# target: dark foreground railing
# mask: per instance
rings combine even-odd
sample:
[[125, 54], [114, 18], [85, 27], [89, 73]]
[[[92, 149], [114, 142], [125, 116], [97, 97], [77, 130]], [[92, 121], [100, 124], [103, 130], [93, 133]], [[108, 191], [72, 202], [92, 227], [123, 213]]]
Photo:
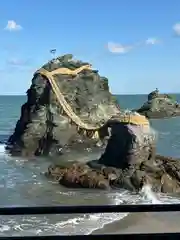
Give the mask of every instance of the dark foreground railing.
[[[70, 214], [103, 213], [110, 213], [117, 212], [122, 213], [129, 212], [133, 213], [142, 212], [180, 212], [180, 204], [156, 204], [152, 205], [124, 205], [92, 206], [49, 206], [21, 207], [17, 206], [13, 207], [8, 207], [0, 208], [0, 215], [28, 215], [49, 214]], [[80, 239], [103, 239], [107, 237], [112, 240], [112, 238], [125, 239], [166, 239], [176, 239], [180, 240], [180, 220], [179, 223], [179, 232], [173, 233], [148, 233], [144, 234], [140, 233], [122, 234], [95, 235], [88, 235], [82, 236], [84, 235], [58, 236], [20, 236], [16, 237], [16, 236], [9, 237], [3, 236], [2, 238], [0, 233], [0, 239], [9, 240], [21, 239], [26, 240], [41, 240], [48, 239], [46, 240], [65, 239], [70, 240], [75, 238]]]

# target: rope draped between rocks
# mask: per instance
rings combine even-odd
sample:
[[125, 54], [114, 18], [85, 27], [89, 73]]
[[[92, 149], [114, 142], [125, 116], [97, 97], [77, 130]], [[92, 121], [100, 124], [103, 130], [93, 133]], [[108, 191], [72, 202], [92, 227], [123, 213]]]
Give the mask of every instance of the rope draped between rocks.
[[[59, 68], [55, 70], [50, 72], [43, 68], [42, 68], [37, 71], [36, 71], [34, 75], [39, 74], [45, 77], [49, 82], [54, 92], [59, 103], [63, 109], [63, 110], [69, 118], [71, 122], [72, 122], [77, 126], [78, 130], [79, 131], [84, 133], [85, 135], [92, 136], [92, 138], [99, 138], [98, 130], [105, 124], [93, 125], [82, 122], [80, 118], [76, 115], [71, 107], [67, 102], [65, 99], [54, 78], [54, 75], [59, 75], [57, 74], [65, 75], [69, 75], [74, 76], [78, 75], [81, 71], [86, 70], [91, 70], [91, 65], [85, 65], [73, 70], [71, 70], [67, 68]], [[149, 122], [146, 117], [145, 117], [141, 115], [130, 115], [128, 116], [124, 116], [119, 119], [120, 122], [131, 123], [131, 124], [147, 126], [149, 127]], [[86, 134], [89, 133], [91, 134]]]

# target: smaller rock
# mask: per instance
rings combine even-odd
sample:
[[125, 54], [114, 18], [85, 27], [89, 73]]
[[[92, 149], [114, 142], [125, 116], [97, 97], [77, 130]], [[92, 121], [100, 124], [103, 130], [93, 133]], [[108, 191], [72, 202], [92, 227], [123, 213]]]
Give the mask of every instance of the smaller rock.
[[109, 181], [101, 172], [96, 170], [90, 169], [88, 165], [80, 163], [70, 163], [70, 165], [68, 166], [51, 165], [49, 166], [48, 171], [45, 175], [52, 178], [57, 181], [62, 185], [66, 187], [73, 188], [84, 188], [105, 189], [109, 189]]
[[176, 192], [177, 194], [177, 187], [180, 187], [177, 185], [177, 181], [171, 177], [171, 176], [167, 174], [163, 174], [161, 178], [161, 184], [162, 184], [161, 188], [161, 192], [165, 193], [169, 192], [174, 193]]
[[167, 117], [180, 116], [180, 104], [171, 96], [167, 94], [160, 94], [157, 88], [155, 91], [151, 92], [148, 96], [148, 100], [137, 110], [136, 111], [141, 114], [144, 115], [149, 118], [163, 118]]
[[111, 181], [112, 181], [116, 180], [119, 176], [119, 171], [121, 171], [116, 168], [110, 167], [103, 167], [102, 170], [103, 175], [108, 179]]

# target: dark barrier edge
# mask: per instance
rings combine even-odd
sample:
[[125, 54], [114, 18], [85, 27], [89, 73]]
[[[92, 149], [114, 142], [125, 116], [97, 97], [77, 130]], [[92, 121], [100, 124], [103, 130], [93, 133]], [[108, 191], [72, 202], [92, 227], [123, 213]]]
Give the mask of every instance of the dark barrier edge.
[[29, 207], [23, 206], [4, 207], [0, 208], [0, 215], [29, 215], [48, 214], [77, 214], [98, 213], [105, 213], [122, 212], [120, 213], [127, 212], [167, 212], [180, 211], [180, 204], [158, 204], [148, 205], [145, 204], [141, 205], [108, 205], [92, 206], [94, 205], [86, 206], [37, 206]]
[[180, 233], [144, 233], [130, 234], [126, 233], [128, 234], [118, 234], [92, 235], [81, 235], [63, 236], [57, 236], [59, 235], [53, 236], [23, 236], [5, 237], [0, 237], [0, 240], [23, 240], [45, 240], [68, 239], [73, 239], [77, 238], [81, 240], [82, 238], [83, 240], [90, 239], [102, 239], [104, 240], [104, 237], [113, 238], [117, 238], [122, 237], [122, 239], [177, 239], [179, 240], [180, 238]]

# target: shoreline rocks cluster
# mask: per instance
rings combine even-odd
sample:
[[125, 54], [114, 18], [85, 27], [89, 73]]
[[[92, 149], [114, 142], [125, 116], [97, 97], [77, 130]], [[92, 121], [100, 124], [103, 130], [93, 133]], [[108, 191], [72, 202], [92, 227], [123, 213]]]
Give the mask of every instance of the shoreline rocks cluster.
[[[98, 169], [96, 168], [98, 163], [91, 163], [89, 168], [89, 164], [84, 164], [76, 162], [62, 166], [63, 165], [50, 165], [46, 174], [47, 177], [52, 179], [62, 185], [69, 188], [93, 188], [105, 190], [114, 189], [119, 189], [123, 188], [135, 192], [139, 192], [145, 184], [151, 184], [153, 192], [172, 193], [180, 193], [180, 159], [174, 159], [166, 157], [160, 155], [156, 155], [155, 160], [153, 159], [149, 160], [149, 162], [145, 161], [140, 164], [141, 165], [132, 166], [123, 170], [118, 168], [107, 166], [100, 164], [99, 165]], [[93, 164], [94, 164], [94, 168], [92, 168]]]

